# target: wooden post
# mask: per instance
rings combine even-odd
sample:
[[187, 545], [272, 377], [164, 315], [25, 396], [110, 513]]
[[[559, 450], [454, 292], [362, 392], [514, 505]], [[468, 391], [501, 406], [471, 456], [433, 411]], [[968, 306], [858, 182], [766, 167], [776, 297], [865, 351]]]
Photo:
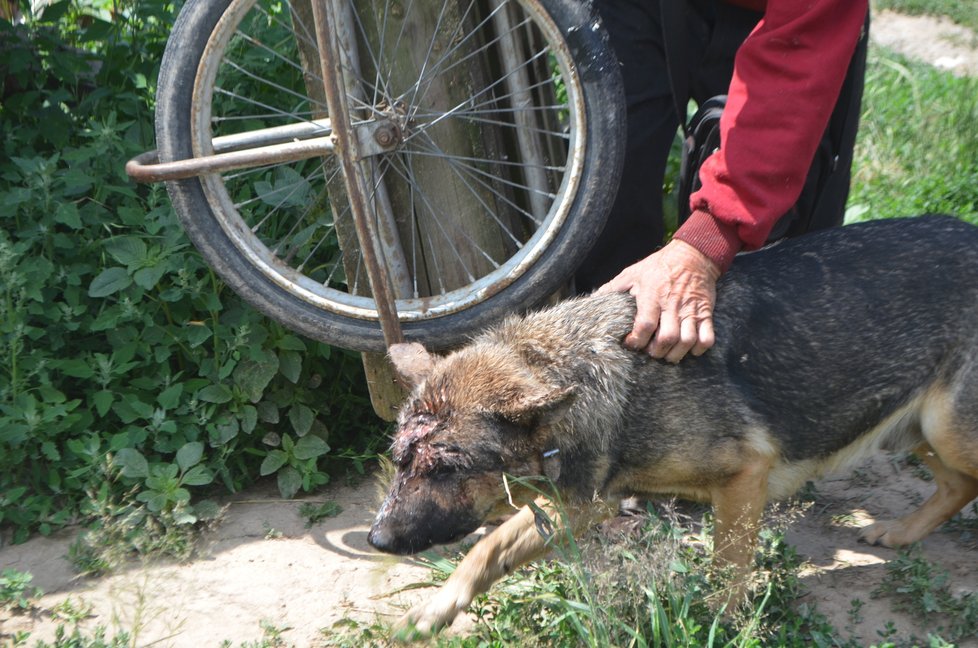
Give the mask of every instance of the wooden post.
[[[486, 206], [496, 210], [496, 195], [487, 189], [474, 192], [472, 185], [459, 176], [446, 176], [445, 167], [432, 158], [416, 156], [410, 158], [412, 177], [425, 193], [414, 192], [402, 176], [388, 172], [384, 179], [385, 198], [395, 222], [406, 257], [415, 261], [410, 264], [413, 274], [407, 286], [401, 285], [398, 297], [423, 297], [460, 287], [494, 269], [485, 255], [504, 260], [515, 251], [496, 223], [485, 217]], [[449, 37], [465, 31], [456, 5], [445, 11], [437, 3], [413, 2], [411, 12], [381, 16], [373, 13], [376, 8], [369, 0], [354, 0], [354, 6], [365, 32], [377, 35], [378, 42], [361, 44], [379, 52], [379, 39], [384, 38], [384, 60], [393, 67], [382, 72], [392, 96], [405, 95], [409, 103], [420, 101], [432, 112], [449, 110], [472, 97], [474, 85], [484, 76], [480, 56], [465, 57], [470, 50], [460, 47], [442, 67], [450, 71], [417, 85], [431, 59], [453, 49]], [[500, 137], [489, 129], [447, 118], [429, 128], [428, 133], [445, 154], [465, 158], [486, 157], [486, 151], [499, 146]], [[363, 353], [363, 361], [373, 406], [380, 417], [392, 421], [405, 394], [394, 379], [393, 371], [383, 354]], [[365, 276], [359, 264], [358, 243], [351, 223], [343, 218], [334, 219], [347, 277]], [[303, 68], [315, 73], [305, 75], [309, 97], [325, 106], [318, 54], [306, 38], [297, 38]], [[335, 162], [328, 159], [325, 172], [330, 181], [327, 188], [334, 215], [343, 213], [346, 197], [341, 177], [333, 172]], [[373, 79], [375, 58], [365, 49], [359, 52], [360, 78]], [[308, 25], [313, 24], [310, 0], [292, 0], [297, 19]], [[437, 220], [435, 214], [451, 214], [455, 227], [448, 228]], [[365, 280], [356, 286], [358, 294], [370, 294]], [[371, 97], [360, 96], [363, 102], [373, 101]]]

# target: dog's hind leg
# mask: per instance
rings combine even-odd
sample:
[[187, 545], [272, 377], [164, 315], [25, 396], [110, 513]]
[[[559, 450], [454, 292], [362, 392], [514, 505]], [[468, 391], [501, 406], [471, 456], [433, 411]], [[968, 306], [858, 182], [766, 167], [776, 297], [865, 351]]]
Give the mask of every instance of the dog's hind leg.
[[[549, 539], [562, 533], [563, 529], [539, 528], [541, 522], [530, 507], [523, 507], [516, 514], [474, 545], [449, 578], [431, 598], [412, 608], [395, 626], [395, 631], [401, 633], [412, 630], [419, 635], [428, 635], [440, 628], [450, 624], [459, 612], [464, 611], [475, 597], [488, 589], [496, 581], [520, 566], [542, 555], [548, 548]], [[574, 531], [602, 517], [608, 517], [613, 510], [598, 502], [592, 505], [568, 506], [565, 511], [567, 522]], [[560, 523], [562, 518], [548, 499], [540, 498], [536, 503], [549, 517], [545, 524]]]
[[[928, 443], [924, 443], [914, 451], [930, 468], [937, 488], [933, 495], [915, 511], [898, 519], [880, 521], [863, 528], [859, 537], [870, 544], [897, 547], [921, 540], [937, 527], [949, 519], [978, 495], [978, 466], [971, 464], [972, 476], [952, 467], [942, 458], [951, 448], [943, 448], [941, 454]], [[947, 441], [947, 437], [939, 437], [934, 441]]]

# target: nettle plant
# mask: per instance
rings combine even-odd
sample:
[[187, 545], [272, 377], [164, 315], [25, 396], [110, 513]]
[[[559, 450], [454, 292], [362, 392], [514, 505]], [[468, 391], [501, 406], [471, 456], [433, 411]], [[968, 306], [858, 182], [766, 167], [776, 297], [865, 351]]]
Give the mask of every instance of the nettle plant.
[[242, 303], [203, 263], [182, 234], [162, 186], [136, 186], [123, 174], [125, 160], [152, 146], [152, 84], [175, 9], [169, 2], [146, 0], [132, 5], [113, 5], [112, 12], [63, 0], [17, 26], [0, 19], [0, 56], [7, 68], [0, 80], [0, 395], [0, 527], [13, 529], [15, 541], [78, 519], [91, 506], [87, 493], [111, 491], [120, 498], [133, 489], [148, 510], [188, 524], [196, 519], [196, 493], [222, 486], [234, 492], [263, 475], [274, 475], [285, 498], [327, 482], [323, 459], [338, 454], [330, 445], [363, 447], [364, 440], [376, 442], [378, 428], [369, 409], [359, 357], [299, 338]]

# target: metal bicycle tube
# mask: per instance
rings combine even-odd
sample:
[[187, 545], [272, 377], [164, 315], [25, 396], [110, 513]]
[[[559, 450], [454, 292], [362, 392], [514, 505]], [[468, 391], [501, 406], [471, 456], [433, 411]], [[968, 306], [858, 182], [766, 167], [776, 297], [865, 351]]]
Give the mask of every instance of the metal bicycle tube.
[[387, 347], [404, 341], [396, 309], [395, 297], [389, 275], [378, 261], [382, 253], [379, 249], [378, 237], [368, 212], [368, 188], [360, 165], [359, 142], [353, 131], [343, 83], [343, 69], [336, 27], [339, 10], [332, 0], [313, 0], [312, 7], [327, 106], [333, 127], [333, 136], [335, 140], [354, 223], [385, 341]]

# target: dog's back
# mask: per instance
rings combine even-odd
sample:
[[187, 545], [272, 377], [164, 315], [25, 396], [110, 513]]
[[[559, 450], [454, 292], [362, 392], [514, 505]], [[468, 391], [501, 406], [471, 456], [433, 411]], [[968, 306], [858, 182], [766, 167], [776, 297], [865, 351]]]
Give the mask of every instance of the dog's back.
[[[867, 444], [908, 451], [923, 442], [919, 422], [923, 399], [943, 400], [965, 427], [978, 428], [978, 229], [949, 217], [934, 216], [894, 221], [881, 221], [821, 232], [741, 257], [719, 283], [715, 320], [717, 344], [702, 357], [688, 357], [677, 365], [649, 361], [638, 367], [616, 455], [621, 470], [639, 461], [679, 462], [699, 453], [720, 457], [733, 440], [751, 437], [758, 448], [767, 444], [783, 466], [804, 469], [773, 474], [771, 488], [775, 496], [787, 495], [813, 474], [839, 465]], [[970, 446], [978, 451], [978, 436], [971, 436]]]

